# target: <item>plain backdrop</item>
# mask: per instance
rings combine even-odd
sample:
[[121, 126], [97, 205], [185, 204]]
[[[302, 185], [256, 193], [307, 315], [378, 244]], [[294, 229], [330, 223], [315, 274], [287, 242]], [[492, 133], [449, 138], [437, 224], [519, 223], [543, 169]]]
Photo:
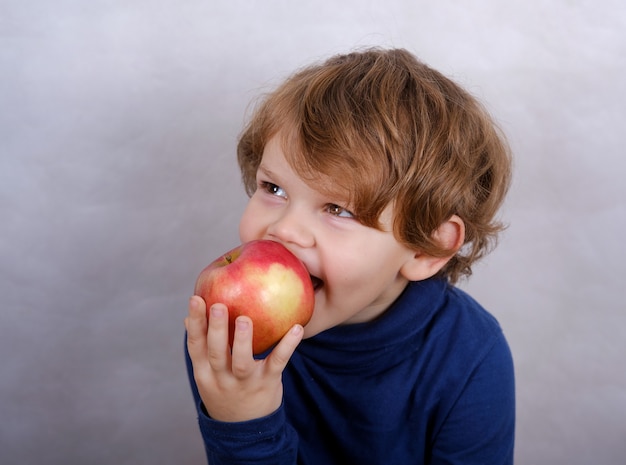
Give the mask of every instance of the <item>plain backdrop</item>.
[[501, 217], [510, 225], [496, 250], [476, 267], [473, 277], [463, 285], [501, 321], [516, 362], [518, 411], [516, 464], [623, 465], [626, 455], [626, 307], [624, 303], [626, 203], [624, 141], [626, 130], [626, 4], [621, 0], [332, 1], [242, 0], [0, 0], [0, 464], [200, 464], [204, 458], [183, 360], [183, 320], [196, 276], [209, 261], [238, 243], [237, 222], [246, 201], [235, 160], [235, 142], [253, 100], [299, 67], [340, 52], [373, 45], [404, 47], [460, 83], [486, 104], [508, 136], [515, 155], [515, 181]]

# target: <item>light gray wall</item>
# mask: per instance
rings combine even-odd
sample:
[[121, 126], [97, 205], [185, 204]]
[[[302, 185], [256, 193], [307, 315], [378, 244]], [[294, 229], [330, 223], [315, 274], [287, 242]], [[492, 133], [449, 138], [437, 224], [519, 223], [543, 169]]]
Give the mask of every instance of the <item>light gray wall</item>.
[[518, 385], [517, 464], [622, 464], [626, 455], [626, 315], [622, 295], [626, 275], [623, 237], [626, 221], [624, 137], [626, 130], [626, 7], [622, 0], [411, 1], [407, 0], [338, 1], [66, 0], [3, 0], [0, 9], [0, 464], [201, 464], [203, 456], [183, 363], [183, 318], [196, 275], [210, 259], [237, 243], [237, 221], [245, 201], [234, 158], [235, 141], [251, 99], [299, 66], [333, 53], [368, 45], [403, 46], [460, 82], [484, 101], [507, 132], [516, 155], [516, 178], [502, 217], [511, 224], [496, 251], [479, 267], [466, 287], [501, 320], [515, 355]]

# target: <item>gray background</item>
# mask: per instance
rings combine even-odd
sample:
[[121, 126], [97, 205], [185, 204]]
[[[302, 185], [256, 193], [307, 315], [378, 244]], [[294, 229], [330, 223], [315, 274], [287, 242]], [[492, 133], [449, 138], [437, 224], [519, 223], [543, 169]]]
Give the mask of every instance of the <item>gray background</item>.
[[516, 156], [515, 182], [502, 216], [510, 225], [497, 250], [478, 267], [466, 287], [500, 319], [515, 355], [518, 385], [517, 464], [623, 464], [626, 453], [626, 315], [622, 295], [626, 273], [623, 237], [626, 221], [624, 138], [626, 127], [626, 6], [622, 0], [410, 1], [395, 0], [349, 1], [56, 0], [1, 0], [0, 9], [0, 464], [202, 464], [203, 454], [183, 364], [183, 319], [196, 275], [214, 256], [237, 244], [237, 220], [246, 202], [234, 158], [235, 141], [252, 99], [298, 67], [333, 53], [369, 45], [404, 46], [465, 86], [486, 103], [508, 134]]

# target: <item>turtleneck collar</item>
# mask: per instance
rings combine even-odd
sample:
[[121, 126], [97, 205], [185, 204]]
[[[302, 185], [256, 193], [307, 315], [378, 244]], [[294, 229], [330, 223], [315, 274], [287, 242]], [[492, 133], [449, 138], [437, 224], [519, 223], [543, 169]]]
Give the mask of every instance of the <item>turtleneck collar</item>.
[[373, 321], [356, 324], [336, 326], [302, 342], [297, 352], [301, 355], [328, 369], [349, 372], [360, 371], [374, 365], [380, 366], [382, 357], [390, 358], [383, 365], [394, 364], [419, 348], [425, 332], [435, 313], [441, 308], [445, 301], [445, 292], [448, 285], [447, 281], [435, 277], [427, 280], [416, 282], [410, 282], [399, 297], [383, 314]]

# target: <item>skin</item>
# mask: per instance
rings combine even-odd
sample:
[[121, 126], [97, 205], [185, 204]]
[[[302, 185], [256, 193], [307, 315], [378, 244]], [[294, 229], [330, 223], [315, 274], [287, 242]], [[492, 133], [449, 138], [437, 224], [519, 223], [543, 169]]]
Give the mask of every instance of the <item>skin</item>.
[[[222, 303], [211, 306], [208, 321], [204, 301], [196, 295], [191, 298], [185, 324], [188, 334], [188, 347], [199, 392], [208, 413], [213, 419], [223, 421], [244, 421], [272, 414], [281, 404], [283, 391], [281, 374], [301, 340], [338, 325], [359, 323], [373, 320], [385, 311], [401, 293], [409, 281], [426, 279], [437, 273], [451, 257], [432, 257], [412, 250], [397, 241], [391, 231], [394, 206], [390, 205], [381, 214], [382, 231], [364, 226], [351, 213], [343, 199], [329, 197], [313, 189], [295, 173], [285, 159], [279, 138], [275, 136], [267, 143], [257, 175], [257, 188], [241, 217], [239, 230], [242, 243], [257, 239], [268, 239], [282, 243], [304, 263], [311, 274], [321, 279], [324, 284], [316, 290], [314, 315], [304, 329], [296, 324], [264, 360], [254, 360], [252, 354], [252, 321], [246, 317], [237, 318], [232, 353], [228, 344], [228, 309]], [[454, 215], [436, 231], [436, 237], [456, 251], [463, 243], [464, 229], [462, 220]]]

